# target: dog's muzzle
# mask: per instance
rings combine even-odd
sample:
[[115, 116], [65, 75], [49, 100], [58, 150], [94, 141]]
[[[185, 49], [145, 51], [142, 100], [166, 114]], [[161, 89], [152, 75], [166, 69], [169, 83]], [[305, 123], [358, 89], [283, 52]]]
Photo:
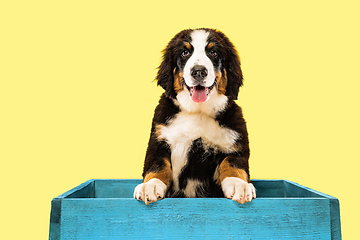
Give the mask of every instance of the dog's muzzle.
[[205, 66], [199, 65], [195, 65], [191, 70], [191, 75], [193, 79], [194, 79], [196, 83], [201, 83], [207, 77], [208, 73], [208, 72]]
[[189, 86], [185, 80], [185, 84], [186, 86], [189, 91], [191, 100], [197, 103], [202, 103], [207, 101], [209, 97], [209, 94], [212, 88], [214, 87], [215, 81], [213, 82], [211, 86], [207, 86], [208, 77], [208, 70], [205, 66], [201, 65], [194, 65], [190, 70], [191, 80]]

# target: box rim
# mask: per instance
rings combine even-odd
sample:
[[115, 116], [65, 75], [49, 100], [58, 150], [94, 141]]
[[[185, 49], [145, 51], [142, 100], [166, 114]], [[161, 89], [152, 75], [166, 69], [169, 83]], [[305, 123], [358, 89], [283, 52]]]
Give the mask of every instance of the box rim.
[[[320, 197], [289, 197], [283, 198], [275, 197], [257, 198], [260, 199], [321, 199], [338, 200], [338, 199], [334, 197], [329, 195], [315, 190], [304, 186], [292, 181], [283, 179], [253, 179], [252, 182], [259, 182], [263, 181], [272, 182], [281, 182], [290, 184], [294, 186], [298, 187], [315, 194], [319, 196]], [[58, 196], [53, 199], [64, 199], [62, 200], [69, 199], [134, 199], [132, 198], [84, 198], [68, 197], [80, 190], [84, 188], [90, 186], [88, 185], [93, 184], [95, 185], [97, 181], [126, 181], [137, 182], [141, 183], [142, 179], [90, 179], [73, 188]], [[200, 199], [198, 198], [189, 198], [192, 199]], [[210, 199], [216, 199], [214, 198], [207, 198]], [[218, 199], [222, 199], [224, 198], [220, 198]]]

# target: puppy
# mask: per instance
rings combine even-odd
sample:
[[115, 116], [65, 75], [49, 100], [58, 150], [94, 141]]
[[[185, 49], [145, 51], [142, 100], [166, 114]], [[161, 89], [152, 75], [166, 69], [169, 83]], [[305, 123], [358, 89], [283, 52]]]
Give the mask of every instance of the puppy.
[[246, 124], [240, 107], [233, 101], [237, 99], [239, 89], [243, 80], [239, 57], [234, 46], [222, 32], [212, 29], [203, 28], [184, 30], [175, 35], [163, 51], [163, 58], [157, 72], [157, 82], [165, 91], [162, 95], [155, 110], [143, 171], [143, 182], [134, 189], [134, 197], [148, 204], [167, 197], [171, 198], [194, 197], [225, 197], [242, 204], [256, 198], [256, 191], [250, 180], [248, 160], [249, 156], [249, 145]]

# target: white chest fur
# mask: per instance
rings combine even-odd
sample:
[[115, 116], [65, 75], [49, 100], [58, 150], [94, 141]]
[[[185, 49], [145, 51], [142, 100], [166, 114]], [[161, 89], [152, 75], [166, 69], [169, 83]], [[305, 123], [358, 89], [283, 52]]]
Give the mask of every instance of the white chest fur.
[[173, 181], [175, 189], [179, 189], [178, 180], [179, 175], [182, 169], [187, 164], [187, 154], [191, 146], [193, 141], [201, 137], [205, 148], [212, 148], [220, 151], [229, 153], [234, 151], [234, 145], [236, 141], [240, 136], [236, 131], [220, 126], [216, 120], [208, 115], [203, 113], [191, 113], [184, 111], [182, 111], [171, 120], [167, 126], [161, 126], [159, 130], [160, 130], [159, 138], [167, 141], [171, 148], [171, 157], [173, 176]]

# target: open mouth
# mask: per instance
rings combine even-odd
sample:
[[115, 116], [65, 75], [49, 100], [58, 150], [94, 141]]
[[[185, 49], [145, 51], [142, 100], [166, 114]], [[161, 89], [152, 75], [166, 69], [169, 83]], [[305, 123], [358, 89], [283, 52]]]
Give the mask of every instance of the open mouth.
[[211, 90], [214, 86], [215, 82], [212, 86], [208, 87], [199, 85], [191, 87], [190, 87], [186, 85], [190, 93], [190, 96], [191, 100], [197, 103], [202, 103], [208, 100], [209, 94]]

